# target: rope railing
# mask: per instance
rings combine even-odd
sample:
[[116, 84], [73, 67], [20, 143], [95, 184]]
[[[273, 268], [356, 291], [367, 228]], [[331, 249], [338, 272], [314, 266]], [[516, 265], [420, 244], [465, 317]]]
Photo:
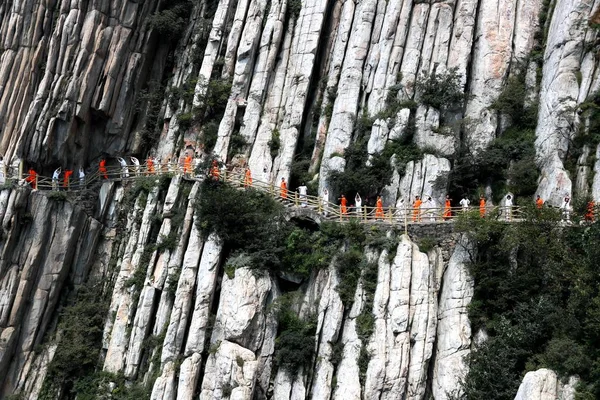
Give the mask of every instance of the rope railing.
[[[524, 219], [525, 209], [517, 206], [486, 206], [483, 210], [476, 206], [467, 208], [459, 207], [432, 207], [407, 205], [403, 207], [388, 206], [384, 207], [377, 207], [362, 205], [358, 208], [354, 205], [348, 206], [344, 209], [338, 204], [326, 200], [322, 197], [311, 195], [302, 195], [298, 192], [282, 188], [271, 183], [252, 178], [248, 179], [244, 172], [230, 171], [226, 169], [220, 169], [214, 175], [212, 168], [207, 175], [240, 188], [251, 187], [266, 193], [282, 202], [287, 206], [315, 211], [322, 219], [343, 222], [357, 220], [362, 223], [413, 224], [442, 223], [451, 222], [464, 213], [479, 213], [480, 217], [509, 221], [519, 221]], [[189, 179], [198, 180], [206, 178], [206, 174], [199, 175], [194, 168], [176, 163], [156, 163], [152, 165], [130, 165], [126, 167], [112, 166], [97, 170], [81, 179], [73, 173], [68, 180], [36, 175], [34, 181], [23, 179], [34, 188], [44, 191], [59, 191], [76, 192], [88, 189], [98, 182], [123, 181], [131, 181], [142, 178], [181, 175]], [[18, 179], [14, 177], [4, 179], [8, 182], [13, 182]], [[572, 212], [565, 213], [566, 220]]]

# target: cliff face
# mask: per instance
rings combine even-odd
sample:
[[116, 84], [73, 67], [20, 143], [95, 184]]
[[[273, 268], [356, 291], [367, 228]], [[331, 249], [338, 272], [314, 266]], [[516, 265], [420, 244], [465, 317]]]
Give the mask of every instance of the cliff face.
[[[597, 67], [597, 0], [449, 0], [443, 1], [329, 0], [63, 1], [6, 1], [0, 3], [0, 153], [15, 171], [21, 160], [46, 175], [59, 165], [94, 170], [100, 158], [128, 154], [178, 159], [189, 148], [215, 153], [220, 159], [236, 165], [246, 161], [257, 178], [277, 183], [281, 178], [298, 179], [298, 160], [305, 161], [300, 169], [322, 189], [331, 185], [331, 177], [346, 168], [348, 150], [359, 141], [372, 159], [398, 143], [417, 147], [411, 158], [394, 152], [392, 176], [383, 191], [386, 206], [413, 199], [415, 195], [431, 195], [439, 204], [465, 156], [477, 157], [519, 121], [496, 102], [513, 79], [522, 83], [522, 107], [535, 109], [535, 162], [540, 171], [537, 192], [550, 204], [558, 206], [566, 193], [600, 200], [600, 146], [595, 138], [595, 96], [600, 86]], [[1, 239], [0, 292], [0, 382], [3, 395], [22, 393], [27, 398], [37, 398], [62, 338], [71, 336], [57, 318], [65, 306], [74, 302], [72, 286], [94, 284], [106, 305], [99, 355], [103, 370], [152, 387], [152, 398], [303, 398], [446, 398], [458, 390], [472, 336], [465, 311], [472, 295], [472, 284], [465, 269], [467, 243], [423, 252], [405, 236], [393, 250], [364, 249], [377, 264], [377, 281], [372, 302], [366, 302], [360, 282], [351, 307], [343, 304], [336, 289], [340, 279], [333, 266], [312, 274], [291, 306], [303, 318], [316, 317], [312, 368], [291, 372], [274, 366], [278, 322], [270, 308], [290, 288], [273, 274], [255, 275], [242, 265], [231, 277], [222, 271], [226, 262], [219, 237], [204, 238], [198, 229], [193, 205], [200, 185], [176, 179], [144, 191], [104, 184], [96, 211], [88, 215], [75, 206], [20, 189], [3, 189], [0, 196]], [[367, 338], [357, 332], [356, 321], [366, 307], [373, 309], [374, 329]], [[450, 92], [426, 89], [432, 78], [450, 83]], [[488, 193], [492, 183], [479, 182]]]
[[[57, 311], [65, 307], [64, 293], [69, 293], [69, 287], [100, 278], [110, 303], [103, 327], [101, 357], [104, 371], [123, 375], [127, 380], [149, 383], [153, 398], [224, 398], [229, 390], [231, 398], [396, 398], [400, 397], [421, 398], [428, 393], [439, 399], [459, 390], [458, 380], [466, 371], [463, 356], [469, 351], [471, 338], [466, 311], [473, 289], [466, 268], [468, 244], [447, 240], [425, 254], [405, 235], [389, 250], [365, 249], [376, 270], [375, 288], [365, 289], [362, 280], [357, 286], [352, 305], [344, 304], [338, 294], [340, 278], [334, 265], [312, 273], [289, 305], [302, 319], [315, 319], [314, 340], [307, 344], [316, 348], [310, 366], [294, 371], [276, 366], [278, 319], [274, 310], [290, 284], [275, 275], [253, 271], [240, 265], [233, 274], [223, 273], [222, 242], [214, 235], [204, 239], [194, 222], [193, 203], [198, 187], [175, 177], [168, 186], [156, 186], [134, 199], [129, 212], [118, 212], [114, 202], [127, 203], [121, 187], [113, 194], [106, 183], [103, 192], [107, 197], [105, 227], [68, 204], [20, 189], [2, 191], [3, 210], [2, 357], [3, 394], [18, 393], [29, 399], [45, 395], [43, 379], [55, 376], [49, 370], [53, 356], [71, 345], [57, 323]], [[357, 325], [365, 312], [374, 316], [372, 332], [366, 336]], [[173, 231], [178, 239], [170, 246], [160, 246]]]

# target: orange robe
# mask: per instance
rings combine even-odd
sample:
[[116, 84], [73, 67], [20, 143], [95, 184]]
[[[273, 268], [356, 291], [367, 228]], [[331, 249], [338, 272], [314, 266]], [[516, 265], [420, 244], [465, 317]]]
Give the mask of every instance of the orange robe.
[[413, 206], [413, 222], [420, 221], [421, 221], [420, 212], [420, 207], [422, 203], [422, 200], [418, 199], [420, 200], [416, 200]]
[[72, 170], [65, 170], [64, 174], [64, 178], [63, 185], [64, 187], [68, 187], [69, 185], [70, 176], [74, 173], [73, 172]]
[[280, 194], [281, 198], [286, 199], [287, 199], [288, 190], [287, 189], [287, 185], [285, 181], [282, 181], [280, 187]]
[[187, 174], [191, 172], [192, 170], [192, 157], [188, 156], [184, 158], [184, 173]]
[[445, 200], [445, 204], [444, 209], [443, 218], [446, 220], [451, 218], [451, 204], [450, 200]]
[[344, 197], [341, 198], [340, 211], [342, 215], [346, 215], [347, 213], [347, 199]]
[[26, 178], [26, 182], [30, 183], [33, 189], [37, 189], [37, 181], [36, 183], [37, 178], [37, 174], [34, 169], [30, 169]]
[[214, 180], [219, 180], [220, 178], [220, 172], [219, 167], [215, 165], [211, 169], [211, 174]]
[[376, 203], [376, 208], [375, 217], [378, 218], [382, 218], [384, 217], [383, 204], [381, 198], [379, 198]]
[[252, 181], [251, 172], [248, 168], [245, 173], [244, 183], [244, 187], [248, 187], [252, 186]]
[[152, 159], [150, 158], [148, 158], [146, 163], [147, 165], [147, 169], [149, 173], [154, 173], [154, 163]]
[[590, 201], [587, 206], [587, 210], [585, 216], [585, 220], [588, 221], [594, 222], [595, 217], [594, 213], [595, 209], [595, 203], [594, 201]]
[[99, 164], [99, 171], [101, 175], [104, 179], [108, 179], [106, 165], [106, 160], [102, 159]]
[[480, 210], [480, 217], [484, 218], [485, 216], [485, 206], [486, 204], [485, 199], [480, 199], [479, 212]]
[[540, 198], [536, 200], [536, 207], [539, 209], [541, 209], [544, 203], [544, 201]]

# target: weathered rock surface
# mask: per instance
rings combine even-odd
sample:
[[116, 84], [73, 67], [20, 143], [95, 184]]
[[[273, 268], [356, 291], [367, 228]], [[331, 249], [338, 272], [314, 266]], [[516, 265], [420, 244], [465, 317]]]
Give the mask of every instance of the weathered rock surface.
[[515, 400], [575, 400], [575, 387], [578, 380], [575, 378], [570, 378], [566, 384], [561, 381], [555, 372], [548, 369], [541, 369], [529, 372], [525, 375], [516, 395]]
[[[528, 105], [538, 105], [537, 159], [541, 172], [538, 193], [551, 205], [559, 205], [563, 196], [573, 191], [600, 199], [600, 147], [587, 149], [578, 161], [577, 178], [564, 168], [573, 137], [586, 122], [577, 109], [600, 89], [596, 30], [586, 22], [597, 17], [597, 0], [518, 1], [514, 0], [357, 1], [329, 0], [198, 0], [174, 17], [172, 7], [185, 1], [11, 1], [0, 4], [0, 153], [8, 175], [16, 175], [21, 161], [46, 176], [59, 166], [95, 173], [98, 159], [133, 154], [177, 161], [187, 152], [215, 153], [222, 161], [249, 165], [256, 180], [274, 183], [308, 171], [318, 176], [320, 190], [330, 186], [331, 171], [344, 171], [347, 147], [358, 141], [371, 156], [402, 140], [411, 140], [425, 155], [397, 167], [383, 197], [386, 205], [410, 204], [416, 195], [429, 196], [441, 206], [459, 149], [478, 154], [511, 123], [491, 108], [509, 78], [525, 68]], [[423, 253], [405, 236], [396, 249], [366, 251], [378, 264], [378, 277], [372, 310], [365, 310], [366, 288], [359, 282], [352, 307], [344, 306], [336, 289], [341, 281], [333, 265], [302, 283], [296, 310], [301, 317], [317, 316], [313, 365], [292, 374], [276, 367], [277, 320], [268, 308], [290, 286], [277, 277], [239, 268], [231, 278], [223, 271], [228, 251], [216, 236], [204, 237], [193, 205], [200, 186], [178, 177], [147, 190], [129, 182], [114, 182], [91, 188], [100, 200], [92, 218], [70, 202], [59, 202], [24, 188], [0, 189], [0, 397], [14, 394], [37, 398], [60, 341], [47, 343], [58, 336], [59, 312], [78, 286], [92, 278], [101, 281], [110, 301], [99, 346], [102, 369], [150, 385], [153, 399], [230, 398], [322, 399], [447, 397], [460, 391], [457, 383], [467, 371], [462, 357], [470, 351], [471, 333], [465, 311], [474, 291], [465, 267], [467, 243]], [[451, 113], [424, 104], [416, 82], [430, 74], [447, 72], [456, 69], [466, 104], [450, 104]], [[517, 398], [570, 397], [550, 370], [527, 374]], [[373, 335], [361, 338], [358, 319], [362, 312], [375, 316]], [[208, 83], [217, 81], [229, 90], [207, 99]], [[374, 124], [362, 131], [358, 119]]]

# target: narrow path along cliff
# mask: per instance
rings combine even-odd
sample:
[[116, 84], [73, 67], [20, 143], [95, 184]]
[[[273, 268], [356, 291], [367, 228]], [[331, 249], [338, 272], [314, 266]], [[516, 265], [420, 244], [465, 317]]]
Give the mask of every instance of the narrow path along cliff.
[[[592, 267], [598, 235], [595, 211], [600, 200], [599, 0], [186, 0], [8, 1], [0, 3], [0, 181], [0, 243], [0, 397], [29, 399], [112, 398], [193, 399], [359, 399], [542, 398], [542, 394], [567, 399], [578, 393], [599, 397], [594, 331], [598, 287]], [[209, 172], [212, 159], [229, 168], [216, 181], [177, 172], [193, 156]], [[119, 157], [154, 160], [157, 174], [147, 177], [130, 165], [125, 178]], [[64, 188], [51, 176], [60, 168], [74, 172]], [[243, 190], [245, 168], [251, 170], [254, 190]], [[473, 212], [462, 215], [459, 200], [470, 199]], [[346, 218], [337, 199], [348, 199], [348, 214], [361, 217]], [[417, 196], [435, 205], [414, 209]], [[111, 179], [99, 179], [101, 160]], [[281, 181], [286, 182], [287, 200], [281, 200]], [[546, 206], [534, 208], [537, 196]]]

